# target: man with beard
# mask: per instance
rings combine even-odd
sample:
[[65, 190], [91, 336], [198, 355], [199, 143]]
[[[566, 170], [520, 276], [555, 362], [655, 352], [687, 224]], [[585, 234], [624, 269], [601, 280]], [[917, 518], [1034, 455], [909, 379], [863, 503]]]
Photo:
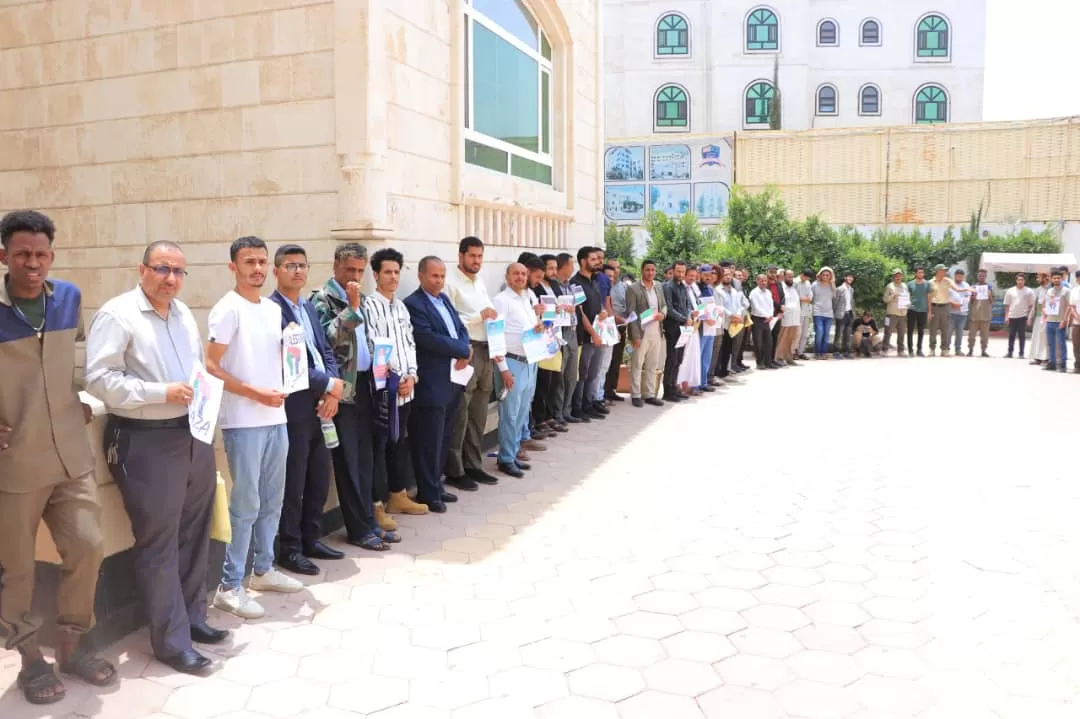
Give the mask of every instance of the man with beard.
[[686, 266], [685, 262], [679, 261], [674, 264], [672, 279], [662, 284], [667, 308], [664, 319], [664, 326], [666, 345], [666, 353], [664, 375], [664, 401], [678, 402], [688, 398], [677, 389], [679, 369], [682, 363], [685, 347], [676, 347], [682, 326], [692, 327], [697, 314], [690, 304], [685, 285]]
[[604, 346], [598, 333], [593, 326], [593, 321], [606, 319], [607, 313], [603, 307], [603, 300], [600, 289], [596, 283], [596, 276], [602, 272], [602, 251], [597, 247], [586, 246], [579, 249], [577, 256], [579, 271], [570, 281], [571, 288], [580, 287], [586, 300], [577, 306], [578, 338], [580, 346], [580, 358], [578, 380], [573, 396], [573, 416], [579, 419], [605, 419], [610, 412], [596, 397], [599, 385]]

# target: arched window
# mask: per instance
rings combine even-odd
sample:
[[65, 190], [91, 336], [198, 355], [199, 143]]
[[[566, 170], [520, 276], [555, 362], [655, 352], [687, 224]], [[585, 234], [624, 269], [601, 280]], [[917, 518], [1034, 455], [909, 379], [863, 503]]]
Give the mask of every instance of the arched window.
[[656, 129], [686, 129], [689, 125], [689, 100], [687, 92], [678, 85], [666, 85], [659, 90], [656, 95], [654, 121]]
[[832, 84], [825, 84], [818, 88], [816, 96], [816, 114], [820, 116], [829, 116], [837, 114], [837, 90]]
[[859, 114], [863, 116], [876, 116], [881, 114], [881, 102], [880, 91], [878, 87], [872, 84], [867, 84], [862, 87], [859, 92]]
[[838, 46], [838, 27], [836, 21], [829, 19], [824, 19], [819, 22], [817, 29], [817, 45], [827, 47]]
[[767, 8], [757, 8], [750, 13], [746, 22], [746, 50], [751, 52], [764, 51], [776, 51], [779, 47], [779, 23], [776, 14]]
[[771, 82], [760, 80], [751, 84], [747, 89], [745, 95], [745, 112], [744, 121], [746, 126], [763, 126], [767, 127], [770, 123], [771, 116], [774, 108], [775, 90]]
[[689, 56], [689, 26], [685, 17], [674, 12], [661, 18], [657, 23], [656, 56]]
[[916, 92], [914, 103], [914, 119], [916, 124], [931, 124], [944, 123], [948, 121], [949, 102], [947, 93], [943, 87], [936, 85], [925, 85]]
[[861, 25], [860, 30], [860, 45], [865, 46], [881, 46], [881, 27], [879, 21], [872, 19], [865, 19]]
[[916, 57], [921, 59], [950, 58], [950, 30], [948, 21], [940, 15], [932, 14], [923, 17], [918, 23], [916, 34]]
[[467, 52], [466, 88], [465, 159], [468, 163], [549, 185], [553, 182], [552, 47], [543, 29], [521, 0], [471, 0], [465, 4], [466, 21], [465, 36]]

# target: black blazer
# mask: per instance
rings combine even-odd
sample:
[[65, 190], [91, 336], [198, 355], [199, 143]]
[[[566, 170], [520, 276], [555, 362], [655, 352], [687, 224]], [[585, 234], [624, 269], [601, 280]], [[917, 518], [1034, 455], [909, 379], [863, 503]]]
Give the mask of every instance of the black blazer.
[[461, 386], [453, 384], [450, 378], [450, 360], [468, 358], [470, 353], [469, 335], [457, 312], [444, 292], [439, 294], [439, 300], [446, 308], [455, 328], [457, 339], [451, 336], [442, 317], [423, 288], [419, 288], [403, 300], [412, 322], [416, 351], [419, 380], [415, 386], [414, 403], [419, 406], [441, 406], [450, 404], [455, 392], [464, 390]]
[[[324, 364], [325, 370], [319, 370], [316, 366], [310, 348], [308, 350], [308, 365], [309, 391], [317, 402], [326, 391], [332, 378], [340, 378], [338, 365], [312, 302], [301, 297], [298, 304], [307, 314], [309, 326], [313, 329], [316, 348], [319, 352]], [[269, 298], [280, 306], [282, 314], [282, 330], [291, 323], [302, 324], [294, 314], [289, 303], [276, 289]], [[298, 392], [288, 396], [285, 403], [287, 414], [296, 409], [307, 411], [312, 396], [303, 399], [305, 392]]]
[[667, 307], [664, 322], [669, 325], [685, 325], [693, 310], [691, 306], [686, 287], [682, 282], [677, 282], [673, 279], [663, 283], [663, 291]]

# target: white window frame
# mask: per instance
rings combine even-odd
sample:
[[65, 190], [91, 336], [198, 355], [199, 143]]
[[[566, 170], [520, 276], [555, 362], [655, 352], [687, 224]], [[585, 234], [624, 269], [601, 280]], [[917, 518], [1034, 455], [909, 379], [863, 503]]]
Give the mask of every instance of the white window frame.
[[[872, 17], [867, 17], [862, 20], [859, 25], [859, 46], [864, 47], [881, 47], [883, 44], [883, 25], [879, 19]], [[878, 41], [875, 43], [867, 43], [863, 41], [863, 31], [864, 27], [867, 22], [874, 22], [878, 28]]]
[[[926, 82], [917, 87], [911, 97], [911, 124], [919, 126], [932, 126], [940, 124], [950, 124], [952, 115], [952, 95], [948, 88], [943, 84], [939, 82]], [[946, 102], [946, 111], [944, 120], [940, 123], [919, 123], [917, 119], [917, 99], [920, 92], [929, 87], [933, 87], [940, 90], [944, 93]]]
[[[815, 28], [815, 43], [816, 47], [829, 48], [835, 48], [840, 46], [840, 28], [839, 23], [836, 19], [829, 17], [825, 17], [818, 22]], [[835, 30], [835, 41], [830, 44], [823, 44], [820, 39], [821, 27], [826, 22], [832, 23]]]
[[[835, 84], [830, 82], [819, 84], [815, 91], [814, 102], [815, 116], [820, 117], [836, 117], [839, 115], [840, 95]], [[820, 109], [820, 92], [826, 88], [831, 88], [834, 94], [833, 112], [822, 112]]]
[[[691, 59], [693, 55], [693, 26], [689, 18], [685, 13], [673, 10], [669, 10], [659, 14], [653, 24], [652, 47], [653, 56], [655, 60], [680, 60]], [[656, 41], [659, 24], [663, 19], [671, 15], [680, 16], [687, 25], [687, 54], [683, 55], [659, 54]]]
[[[864, 117], [880, 117], [883, 113], [884, 96], [879, 85], [871, 82], [860, 86], [857, 97], [857, 105], [858, 115]], [[863, 93], [867, 88], [872, 88], [877, 91], [878, 105], [878, 109], [876, 113], [869, 113], [863, 112]]]
[[[937, 11], [931, 11], [923, 14], [917, 18], [913, 26], [912, 45], [913, 62], [923, 64], [948, 64], [952, 62], [952, 52], [955, 45], [955, 26], [953, 20], [943, 12]], [[948, 35], [947, 54], [940, 57], [921, 57], [918, 52], [919, 32], [919, 27], [924, 20], [931, 16], [939, 17], [946, 23]]]

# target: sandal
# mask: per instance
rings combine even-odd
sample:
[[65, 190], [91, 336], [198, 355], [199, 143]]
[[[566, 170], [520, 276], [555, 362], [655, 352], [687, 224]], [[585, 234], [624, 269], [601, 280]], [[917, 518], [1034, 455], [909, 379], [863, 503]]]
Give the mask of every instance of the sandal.
[[376, 534], [371, 534], [354, 543], [355, 545], [370, 551], [382, 552], [390, 550], [390, 544], [386, 542]]
[[72, 676], [96, 687], [105, 687], [114, 684], [118, 678], [118, 674], [114, 666], [105, 659], [82, 648], [76, 648], [72, 654], [68, 657], [66, 662], [58, 662], [60, 672], [65, 675]]
[[393, 531], [384, 530], [380, 528], [376, 528], [375, 531], [376, 536], [383, 541], [392, 544], [399, 543], [403, 540], [400, 535]]
[[27, 702], [36, 705], [43, 705], [55, 703], [64, 699], [66, 695], [66, 689], [54, 671], [53, 665], [43, 659], [39, 659], [23, 668], [17, 677], [17, 685], [22, 691]]

